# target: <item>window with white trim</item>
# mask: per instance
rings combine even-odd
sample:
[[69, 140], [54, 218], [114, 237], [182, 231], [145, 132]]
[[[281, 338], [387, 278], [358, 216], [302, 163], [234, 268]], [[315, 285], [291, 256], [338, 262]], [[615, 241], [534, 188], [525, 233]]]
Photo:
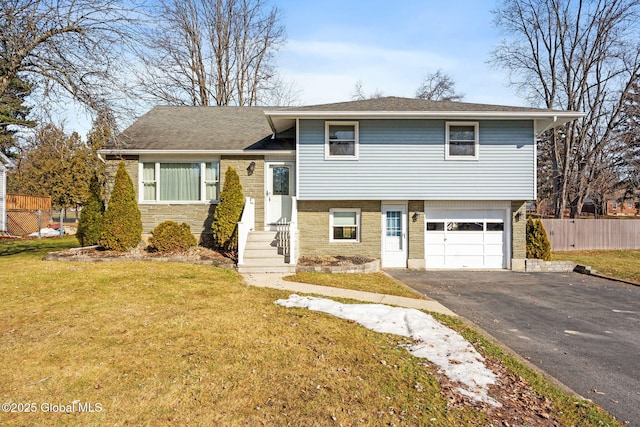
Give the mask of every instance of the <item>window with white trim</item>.
[[335, 121], [333, 122], [325, 122], [325, 159], [338, 159], [353, 160], [358, 158], [358, 152], [359, 126], [358, 122]]
[[141, 163], [140, 184], [142, 202], [210, 202], [218, 199], [219, 185], [219, 162], [145, 162]]
[[360, 242], [360, 217], [361, 213], [360, 209], [330, 209], [330, 242]]
[[466, 159], [473, 160], [478, 158], [479, 141], [478, 130], [479, 127], [478, 122], [446, 122], [446, 136], [445, 159]]

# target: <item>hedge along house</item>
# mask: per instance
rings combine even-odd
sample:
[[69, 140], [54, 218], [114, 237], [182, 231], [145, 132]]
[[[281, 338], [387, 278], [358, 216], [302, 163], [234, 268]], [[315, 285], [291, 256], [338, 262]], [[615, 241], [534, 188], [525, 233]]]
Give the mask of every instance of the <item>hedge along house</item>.
[[389, 97], [379, 99], [290, 108], [248, 107], [156, 107], [131, 126], [120, 136], [121, 146], [105, 149], [108, 160], [124, 159], [137, 187], [145, 234], [163, 220], [185, 221], [206, 239], [225, 167], [234, 166], [239, 172], [247, 202], [239, 228], [239, 267], [241, 271], [264, 271], [276, 264], [284, 271], [300, 256], [365, 256], [380, 259], [384, 268], [475, 268], [524, 269], [525, 249], [525, 202], [536, 198], [536, 137], [543, 131], [581, 117], [582, 113], [539, 109]]

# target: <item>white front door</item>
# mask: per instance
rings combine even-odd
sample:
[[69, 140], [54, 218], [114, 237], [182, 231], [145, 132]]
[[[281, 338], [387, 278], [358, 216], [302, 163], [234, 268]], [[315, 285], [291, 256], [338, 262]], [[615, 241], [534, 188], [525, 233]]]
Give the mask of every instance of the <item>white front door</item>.
[[291, 222], [292, 197], [294, 194], [295, 178], [294, 176], [295, 172], [294, 163], [290, 162], [275, 162], [273, 163], [267, 163], [266, 168], [265, 214], [266, 216], [266, 224], [276, 224], [279, 222]]
[[407, 206], [403, 204], [382, 204], [382, 267], [387, 268], [407, 268]]

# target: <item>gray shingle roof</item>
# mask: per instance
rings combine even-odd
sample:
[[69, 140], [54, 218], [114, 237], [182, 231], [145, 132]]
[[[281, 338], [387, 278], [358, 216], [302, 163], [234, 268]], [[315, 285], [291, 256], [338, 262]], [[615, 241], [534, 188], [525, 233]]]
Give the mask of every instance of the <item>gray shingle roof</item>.
[[[262, 107], [187, 107], [157, 106], [144, 115], [119, 135], [116, 144], [106, 147], [106, 149], [143, 150], [241, 150], [253, 146], [263, 149], [269, 148], [265, 142], [271, 138], [272, 132]], [[284, 144], [280, 141], [276, 149], [293, 149], [293, 145], [283, 148]]]
[[[297, 107], [189, 107], [159, 106], [154, 108], [135, 122], [107, 146], [105, 150], [159, 150], [188, 151], [291, 150], [295, 149], [295, 133], [286, 131], [295, 125], [295, 118], [309, 115], [321, 117], [325, 112], [328, 118], [334, 115], [346, 114], [355, 117], [371, 115], [384, 118], [399, 113], [422, 116], [438, 114], [475, 117], [495, 113], [500, 116], [537, 117], [536, 132], [579, 117], [581, 113], [532, 108], [471, 103], [423, 100], [413, 98], [385, 97], [365, 100]], [[278, 138], [273, 140], [270, 122], [278, 131]], [[556, 114], [563, 116], [563, 120], [557, 121]]]
[[508, 106], [460, 102], [442, 101], [435, 101], [412, 98], [392, 97], [384, 97], [358, 101], [342, 102], [336, 103], [287, 108], [271, 109], [271, 111], [351, 111], [356, 112], [360, 111], [379, 112], [383, 111], [398, 112], [428, 111], [441, 112], [449, 111], [454, 112], [532, 112], [553, 111], [546, 109]]

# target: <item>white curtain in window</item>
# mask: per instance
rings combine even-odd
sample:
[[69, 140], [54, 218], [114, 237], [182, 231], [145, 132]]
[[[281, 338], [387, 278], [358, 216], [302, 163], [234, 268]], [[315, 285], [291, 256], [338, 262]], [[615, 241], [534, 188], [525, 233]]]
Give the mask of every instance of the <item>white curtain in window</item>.
[[155, 168], [155, 163], [144, 163], [143, 168], [143, 186], [144, 190], [143, 194], [144, 200], [154, 201], [156, 198], [156, 191]]
[[160, 200], [167, 201], [196, 201], [200, 200], [200, 163], [162, 163], [160, 166]]
[[205, 172], [206, 200], [218, 200], [217, 188], [218, 190], [218, 163], [206, 163]]

